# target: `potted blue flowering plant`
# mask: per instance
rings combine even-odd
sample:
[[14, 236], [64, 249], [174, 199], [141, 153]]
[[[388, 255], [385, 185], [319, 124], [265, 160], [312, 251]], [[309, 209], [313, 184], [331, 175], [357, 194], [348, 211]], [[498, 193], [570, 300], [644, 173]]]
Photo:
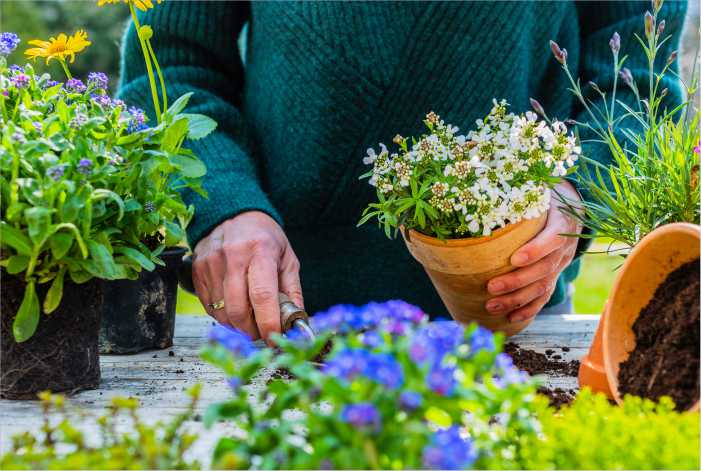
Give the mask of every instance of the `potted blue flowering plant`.
[[[504, 337], [474, 324], [466, 327], [451, 321], [428, 322], [428, 317], [420, 309], [399, 300], [359, 307], [340, 305], [315, 315], [310, 322], [319, 336], [311, 342], [298, 330], [276, 339], [280, 352], [255, 346], [245, 334], [220, 324], [210, 331], [211, 344], [202, 352], [203, 358], [223, 370], [233, 391], [230, 400], [210, 406], [203, 417], [206, 424], [230, 420], [240, 433], [220, 439], [214, 451], [214, 466], [229, 469], [409, 469], [519, 468], [520, 444], [539, 431], [537, 412], [546, 406], [536, 393], [537, 381], [517, 369], [508, 355], [500, 352]], [[248, 384], [253, 380], [268, 383], [261, 387]], [[316, 363], [322, 352], [323, 364]]]
[[62, 34], [47, 41], [31, 41], [27, 56], [60, 61], [68, 77], [64, 83], [55, 82], [48, 74], [36, 74], [32, 66], [8, 66], [5, 57], [20, 41], [12, 32], [0, 35], [0, 229], [0, 263], [2, 274], [2, 341], [0, 345], [0, 396], [16, 398], [31, 397], [40, 390], [73, 391], [97, 386], [100, 378], [98, 355], [98, 334], [104, 301], [104, 280], [137, 279], [143, 270], [152, 270], [163, 263], [161, 255], [166, 245], [182, 239], [183, 229], [193, 212], [183, 203], [176, 189], [184, 186], [202, 192], [199, 180], [206, 168], [191, 152], [181, 147], [185, 138], [199, 139], [215, 126], [204, 116], [182, 114], [189, 96], [181, 97], [166, 110], [157, 126], [148, 127], [143, 112], [107, 95], [107, 76], [91, 73], [85, 82], [70, 75], [69, 60], [90, 44], [85, 33], [80, 30], [70, 37]]
[[522, 115], [510, 113], [505, 100], [495, 101], [492, 110], [468, 135], [459, 135], [457, 127], [447, 124], [431, 111], [424, 120], [428, 132], [417, 138], [394, 137], [397, 151], [391, 152], [384, 144], [380, 144], [380, 153], [370, 148], [364, 162], [373, 168], [364, 175], [376, 189], [377, 201], [367, 206], [359, 225], [375, 218], [389, 237], [400, 228], [409, 251], [423, 265], [451, 315], [460, 322], [476, 321], [489, 328], [511, 335], [523, 329], [531, 320], [509, 323], [504, 315], [498, 316], [487, 312], [484, 306], [489, 296], [485, 285], [489, 279], [513, 269], [509, 261], [512, 254], [541, 230], [545, 223], [551, 199], [551, 189], [571, 171], [581, 151], [574, 135], [569, 134], [564, 122], [540, 120], [531, 110]]

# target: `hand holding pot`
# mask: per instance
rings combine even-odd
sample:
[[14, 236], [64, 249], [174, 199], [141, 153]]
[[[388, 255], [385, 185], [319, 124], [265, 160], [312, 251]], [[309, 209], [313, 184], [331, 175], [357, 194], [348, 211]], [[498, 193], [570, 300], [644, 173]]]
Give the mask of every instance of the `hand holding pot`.
[[[540, 233], [511, 256], [511, 264], [519, 268], [509, 273], [491, 279], [488, 284], [488, 291], [495, 296], [486, 303], [487, 310], [493, 314], [502, 315], [509, 313], [509, 322], [518, 322], [531, 318], [537, 314], [550, 299], [560, 273], [570, 264], [576, 253], [578, 238], [561, 235], [581, 232], [581, 225], [560, 209], [565, 205], [559, 198], [553, 198], [546, 224]], [[579, 194], [569, 182], [564, 181], [556, 186], [556, 192], [571, 204], [581, 201]]]
[[[230, 325], [248, 333], [253, 339], [262, 338], [268, 341], [270, 334], [281, 331], [278, 292], [284, 292], [297, 306], [304, 307], [299, 276], [299, 262], [282, 229], [272, 218], [262, 212], [250, 211], [238, 215], [220, 224], [195, 247], [192, 275], [196, 293], [210, 315], [223, 324]], [[218, 309], [221, 300], [225, 306]]]

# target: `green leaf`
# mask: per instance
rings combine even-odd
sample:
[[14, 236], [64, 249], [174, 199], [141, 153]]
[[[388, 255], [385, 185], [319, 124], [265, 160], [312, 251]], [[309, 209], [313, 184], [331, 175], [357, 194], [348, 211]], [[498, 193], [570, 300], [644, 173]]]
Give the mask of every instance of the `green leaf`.
[[188, 103], [190, 98], [194, 93], [190, 92], [179, 97], [176, 101], [171, 104], [166, 113], [171, 119], [179, 113], [186, 107]]
[[52, 235], [49, 239], [49, 244], [52, 254], [55, 259], [60, 260], [70, 249], [73, 243], [73, 233], [66, 233], [60, 232]]
[[173, 222], [167, 221], [165, 223], [166, 234], [166, 238], [165, 242], [166, 246], [174, 246], [181, 242], [185, 239], [185, 233], [183, 229], [177, 224]]
[[176, 154], [170, 156], [171, 163], [180, 169], [183, 175], [188, 178], [199, 178], [203, 176], [207, 173], [206, 167], [202, 161], [193, 156], [189, 156], [184, 154]]
[[179, 118], [166, 128], [162, 139], [161, 146], [164, 151], [175, 153], [179, 147], [182, 141], [186, 136], [188, 132], [188, 120], [183, 118]]
[[16, 341], [20, 343], [29, 339], [35, 333], [39, 320], [39, 304], [35, 288], [35, 281], [29, 281], [26, 286], [22, 302], [13, 323], [13, 333]]
[[32, 244], [29, 238], [25, 235], [23, 231], [19, 230], [3, 221], [0, 221], [0, 241], [2, 244], [13, 248], [20, 254], [31, 256], [32, 254]]
[[8, 260], [6, 268], [7, 272], [12, 275], [17, 274], [23, 272], [27, 268], [30, 258], [26, 255], [12, 255]]
[[97, 189], [93, 191], [91, 196], [94, 201], [98, 201], [102, 199], [109, 199], [116, 203], [118, 207], [118, 216], [117, 221], [121, 220], [124, 214], [125, 210], [124, 203], [121, 197], [112, 191], [105, 189]]
[[87, 243], [91, 259], [86, 262], [86, 268], [94, 275], [104, 279], [117, 279], [117, 267], [111, 254], [105, 246], [92, 240]]
[[62, 297], [66, 267], [64, 264], [54, 279], [48, 291], [44, 300], [43, 309], [46, 314], [52, 313], [60, 304]]
[[44, 207], [33, 207], [25, 210], [25, 216], [27, 220], [29, 238], [36, 244], [40, 244], [47, 236], [49, 232], [51, 210]]
[[115, 252], [123, 255], [130, 260], [135, 262], [146, 270], [151, 271], [155, 268], [155, 264], [145, 255], [139, 251], [135, 249], [128, 247], [115, 247]]
[[217, 128], [217, 122], [207, 116], [200, 114], [182, 114], [188, 121], [188, 131], [187, 138], [191, 140], [197, 140], [205, 137]]

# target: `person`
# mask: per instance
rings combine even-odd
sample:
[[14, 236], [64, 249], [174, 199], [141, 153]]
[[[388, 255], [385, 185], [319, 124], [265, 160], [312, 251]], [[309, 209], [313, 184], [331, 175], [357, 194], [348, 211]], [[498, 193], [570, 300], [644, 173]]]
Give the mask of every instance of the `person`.
[[[622, 53], [631, 55], [626, 63], [636, 80], [647, 80], [647, 69], [633, 34], [642, 34], [645, 3], [634, 1], [600, 2], [406, 2], [198, 2], [172, 1], [141, 14], [141, 22], [154, 28], [153, 42], [171, 97], [194, 91], [188, 111], [207, 114], [218, 122], [218, 129], [207, 138], [187, 144], [209, 167], [204, 183], [208, 199], [186, 192], [186, 198], [197, 210], [187, 233], [194, 252], [193, 279], [199, 299], [215, 319], [263, 339], [280, 330], [277, 292], [283, 292], [311, 313], [335, 304], [401, 298], [437, 315], [447, 314], [428, 277], [399, 240], [388, 240], [376, 225], [356, 226], [362, 211], [374, 195], [371, 187], [357, 178], [366, 171], [361, 161], [366, 148], [378, 142], [389, 142], [395, 134], [420, 135], [422, 117], [432, 110], [467, 133], [472, 122], [488, 113], [494, 99], [506, 98], [514, 111], [527, 111], [530, 97], [536, 98], [551, 116], [585, 121], [587, 116], [567, 88], [566, 78], [547, 46], [551, 38], [567, 49], [570, 68], [605, 92], [612, 87], [612, 58], [607, 43], [616, 30], [623, 39]], [[489, 281], [488, 290], [496, 296], [486, 304], [489, 311], [516, 321], [534, 316], [543, 309], [571, 310], [568, 287], [577, 274], [584, 242], [561, 234], [580, 232], [578, 225], [553, 204], [543, 231], [510, 258], [517, 270]], [[131, 24], [124, 37], [120, 96], [128, 102], [153, 112], [138, 39]], [[677, 45], [685, 11], [684, 2], [667, 2], [660, 15], [675, 36], [661, 46], [660, 56], [666, 57]], [[587, 198], [574, 175], [556, 188], [568, 199]], [[611, 158], [603, 146], [586, 142], [582, 153], [605, 164]], [[668, 80], [669, 97], [679, 97], [679, 86]], [[244, 55], [236, 42], [247, 24]], [[624, 87], [618, 91], [620, 100], [632, 100], [633, 94]]]

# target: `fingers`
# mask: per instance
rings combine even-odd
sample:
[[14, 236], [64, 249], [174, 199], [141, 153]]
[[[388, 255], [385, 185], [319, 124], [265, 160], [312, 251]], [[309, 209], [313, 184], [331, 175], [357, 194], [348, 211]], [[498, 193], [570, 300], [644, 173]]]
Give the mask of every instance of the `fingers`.
[[294, 304], [303, 309], [304, 307], [304, 302], [303, 298], [299, 272], [300, 268], [299, 261], [290, 248], [288, 247], [281, 263], [280, 268], [279, 280], [280, 282], [280, 291], [286, 294]]
[[546, 224], [542, 231], [526, 244], [515, 252], [511, 258], [511, 264], [517, 267], [523, 267], [531, 264], [539, 260], [558, 249], [565, 244], [566, 238], [560, 234], [567, 232], [568, 224], [563, 214], [556, 207], [551, 207]]
[[563, 257], [562, 251], [555, 251], [534, 263], [523, 268], [520, 268], [504, 275], [499, 276], [489, 281], [487, 287], [490, 294], [497, 295], [505, 294], [515, 291], [546, 277], [559, 274], [561, 261]]
[[534, 300], [543, 297], [549, 297], [557, 280], [557, 275], [543, 278], [513, 292], [506, 295], [490, 299], [486, 304], [487, 310], [494, 314], [502, 314], [511, 312], [529, 304]]
[[271, 334], [281, 332], [279, 307], [278, 298], [278, 268], [276, 263], [273, 258], [260, 255], [254, 255], [250, 263], [248, 271], [248, 293], [254, 313], [256, 321], [261, 337], [269, 343]]
[[526, 305], [518, 309], [511, 313], [508, 317], [509, 322], [515, 323], [516, 322], [520, 322], [531, 318], [537, 315], [543, 308], [549, 299], [550, 293], [546, 295], [535, 299]]
[[223, 324], [231, 325], [227, 317], [224, 309], [215, 309], [210, 306], [209, 303], [217, 303], [224, 300], [224, 292], [223, 281], [226, 274], [226, 265], [223, 256], [207, 256], [206, 271], [206, 287], [208, 292], [208, 304], [205, 305], [207, 312], [219, 322]]

